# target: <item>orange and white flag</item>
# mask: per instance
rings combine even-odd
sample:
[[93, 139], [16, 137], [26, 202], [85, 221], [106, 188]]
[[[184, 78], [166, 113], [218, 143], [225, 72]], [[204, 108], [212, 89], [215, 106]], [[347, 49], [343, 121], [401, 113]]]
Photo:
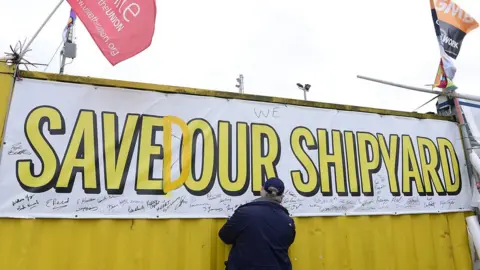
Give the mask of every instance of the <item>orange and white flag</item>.
[[451, 0], [430, 0], [430, 6], [436, 34], [440, 49], [440, 54], [441, 58], [436, 78], [434, 83], [434, 87], [455, 89], [452, 81], [456, 73], [455, 60], [459, 54], [463, 40], [467, 34], [479, 26], [478, 22]]

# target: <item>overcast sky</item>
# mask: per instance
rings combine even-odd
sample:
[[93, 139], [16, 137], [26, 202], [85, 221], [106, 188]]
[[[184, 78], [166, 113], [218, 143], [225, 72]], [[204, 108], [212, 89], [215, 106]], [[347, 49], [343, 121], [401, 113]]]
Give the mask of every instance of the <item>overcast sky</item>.
[[[383, 0], [347, 1], [289, 0], [250, 0], [236, 1], [214, 0], [181, 0], [169, 1], [157, 0], [157, 13], [156, 30], [152, 46], [137, 56], [112, 67], [103, 56], [79, 20], [76, 25], [77, 59], [66, 67], [65, 73], [69, 74], [229, 91], [235, 91], [236, 78], [241, 72], [245, 77], [245, 93], [303, 99], [303, 93], [296, 88], [296, 83], [310, 83], [312, 87], [307, 99], [317, 101], [411, 111], [433, 96], [394, 88], [356, 79], [357, 74], [418, 86], [433, 83], [439, 60], [439, 51], [433, 27], [428, 0], [387, 1]], [[30, 38], [55, 6], [59, 0], [0, 0], [0, 48], [2, 53], [19, 40]], [[480, 68], [480, 28], [467, 35], [456, 63], [458, 69], [455, 82], [460, 92], [480, 95], [480, 86], [476, 81]], [[27, 59], [34, 62], [47, 64], [62, 40], [62, 33], [69, 16], [69, 5], [65, 2], [46, 26], [34, 43]], [[471, 0], [455, 0], [458, 4], [480, 22], [480, 2]], [[59, 59], [58, 54], [46, 71], [58, 73]], [[420, 111], [434, 110], [433, 104]]]

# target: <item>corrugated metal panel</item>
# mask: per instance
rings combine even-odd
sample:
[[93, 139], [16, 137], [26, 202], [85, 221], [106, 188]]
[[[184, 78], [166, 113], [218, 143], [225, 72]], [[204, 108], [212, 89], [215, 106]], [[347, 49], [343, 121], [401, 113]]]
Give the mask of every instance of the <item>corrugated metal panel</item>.
[[[194, 220], [59, 220], [40, 220], [0, 219], [0, 269], [17, 270], [96, 269], [100, 270], [155, 269], [175, 270], [190, 269], [201, 270], [224, 269], [223, 262], [228, 254], [228, 248], [218, 238], [216, 234], [225, 221], [212, 219]], [[291, 250], [291, 256], [295, 269], [377, 269], [381, 270], [396, 269], [453, 269], [458, 270], [471, 269], [471, 264], [464, 213], [424, 215], [297, 218], [297, 239]], [[151, 85], [25, 72], [24, 75], [36, 78], [155, 90], [160, 91], [181, 91], [173, 87]], [[4, 104], [8, 103], [12, 69], [0, 64], [0, 101]], [[335, 109], [349, 109], [376, 113], [405, 115], [408, 113], [384, 111], [365, 108], [343, 106]], [[276, 102], [274, 98], [242, 96], [242, 98]], [[0, 106], [0, 123], [4, 121], [7, 106]], [[333, 108], [337, 105], [315, 103], [317, 107]], [[203, 95], [215, 95], [220, 92], [202, 91]], [[407, 114], [413, 117], [435, 117], [416, 114]], [[195, 94], [196, 90], [180, 89], [184, 92]], [[305, 105], [314, 105], [301, 101], [290, 101]]]
[[[5, 65], [4, 63], [0, 62], [0, 139], [4, 138], [3, 137], [4, 127], [5, 123], [5, 119], [7, 115], [10, 101], [13, 78], [14, 67]], [[1, 143], [0, 148], [1, 150], [2, 145]]]
[[[0, 269], [18, 270], [27, 269], [45, 270], [60, 269], [82, 270], [89, 269], [115, 270], [138, 269], [156, 270], [161, 269], [196, 269], [201, 270], [224, 269], [223, 262], [228, 254], [228, 248], [217, 238], [217, 233], [224, 221], [216, 219], [182, 220], [174, 219], [160, 220], [27, 220], [4, 219], [0, 221]], [[458, 270], [471, 269], [471, 264], [465, 222], [466, 213], [387, 216], [333, 217], [297, 218], [297, 238], [291, 250], [291, 256], [295, 269], [354, 269], [365, 270], [376, 269], [380, 270], [395, 269], [441, 269]]]

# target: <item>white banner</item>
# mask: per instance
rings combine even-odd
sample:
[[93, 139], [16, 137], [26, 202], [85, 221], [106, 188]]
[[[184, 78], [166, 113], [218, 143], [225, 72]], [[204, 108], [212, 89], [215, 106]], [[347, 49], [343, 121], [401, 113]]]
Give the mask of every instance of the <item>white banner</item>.
[[471, 191], [467, 176], [464, 153], [457, 126], [453, 122], [419, 119], [240, 100], [102, 87], [24, 79], [16, 84], [7, 124], [0, 164], [0, 217], [116, 218], [194, 218], [227, 217], [240, 205], [257, 197], [266, 178], [277, 176], [285, 182], [286, 190], [283, 204], [293, 216], [325, 216], [451, 212], [469, 210]]

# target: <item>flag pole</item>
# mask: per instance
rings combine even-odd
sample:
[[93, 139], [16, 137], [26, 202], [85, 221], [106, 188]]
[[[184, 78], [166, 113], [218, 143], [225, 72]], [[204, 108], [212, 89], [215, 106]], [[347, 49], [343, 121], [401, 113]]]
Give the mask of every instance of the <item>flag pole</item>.
[[36, 38], [47, 23], [58, 9], [64, 1], [65, 0], [60, 0], [59, 2], [54, 9], [44, 21], [33, 36], [26, 45], [19, 55], [19, 60], [21, 60], [24, 56], [33, 42]]
[[63, 45], [63, 48], [61, 52], [62, 57], [60, 69], [59, 74], [64, 74], [64, 70], [66, 65], [66, 59], [69, 58], [75, 58], [77, 52], [73, 52], [72, 54], [71, 47], [70, 51], [67, 51], [67, 46], [69, 46], [73, 45], [76, 51], [76, 46], [73, 41], [73, 32], [75, 24], [75, 23], [72, 18], [72, 23], [67, 29], [66, 35], [66, 39]]

